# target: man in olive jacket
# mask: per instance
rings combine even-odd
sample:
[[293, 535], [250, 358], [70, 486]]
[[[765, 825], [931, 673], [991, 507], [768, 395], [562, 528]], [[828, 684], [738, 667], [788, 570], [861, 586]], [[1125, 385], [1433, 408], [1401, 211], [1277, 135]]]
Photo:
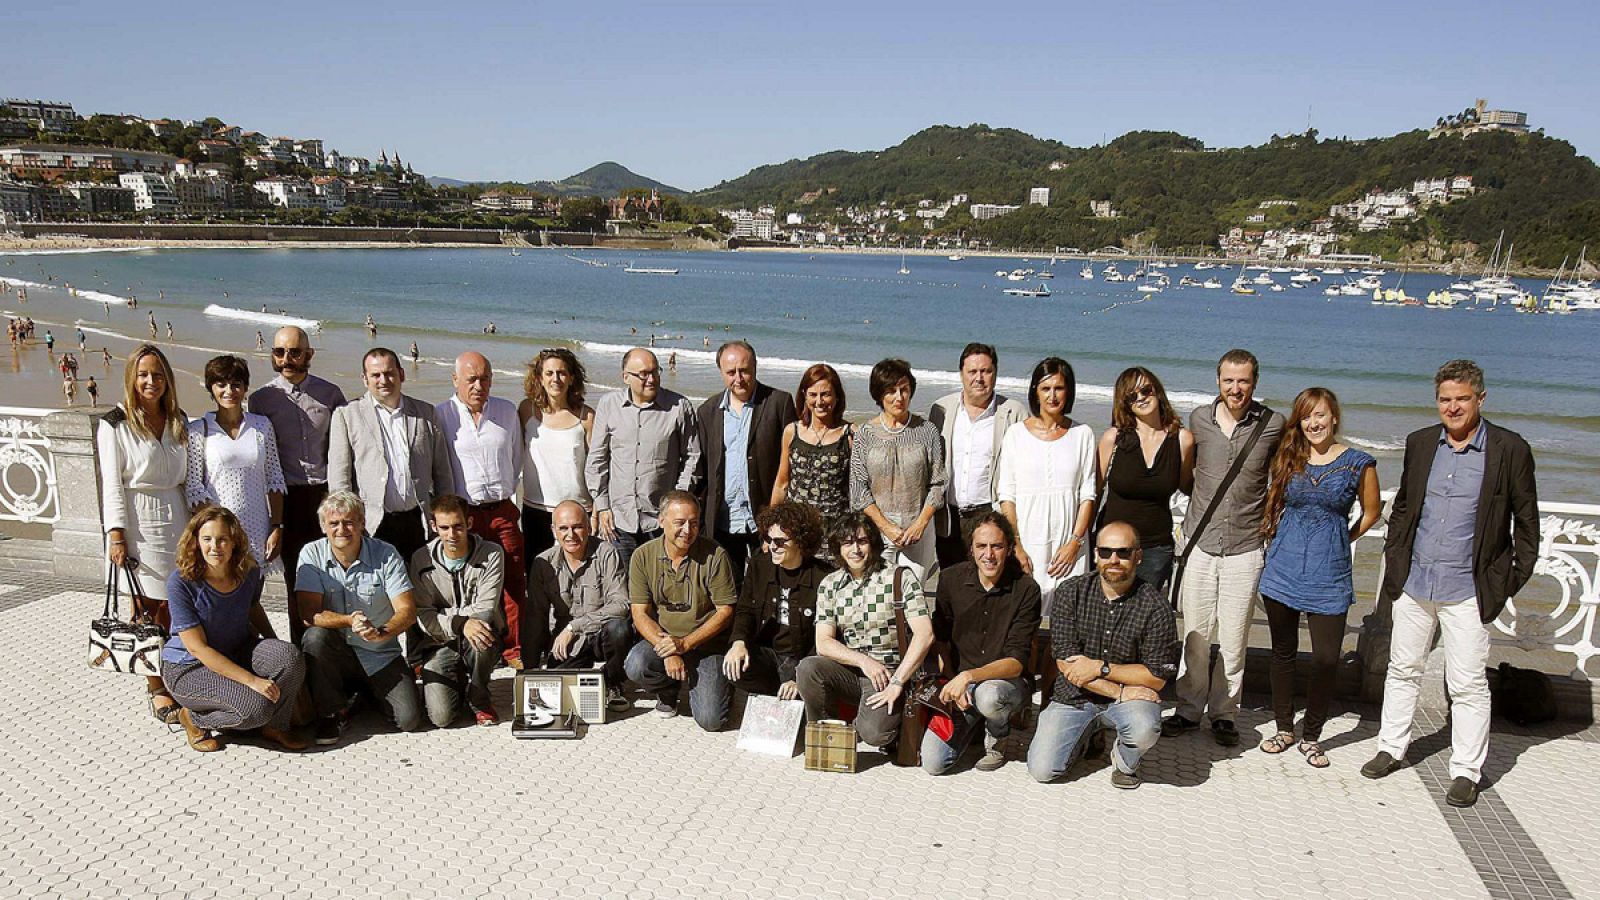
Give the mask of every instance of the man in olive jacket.
[[479, 725], [490, 726], [500, 721], [490, 699], [489, 681], [501, 651], [504, 623], [499, 602], [504, 584], [505, 555], [500, 545], [472, 534], [466, 500], [446, 493], [435, 498], [429, 505], [430, 521], [437, 536], [414, 554], [409, 567], [414, 589], [417, 621], [407, 634], [408, 663], [420, 667], [427, 715], [436, 727], [447, 727], [462, 709], [461, 681], [464, 672], [467, 682], [466, 701]]
[[1419, 684], [1436, 629], [1440, 635], [1452, 708], [1451, 784], [1445, 800], [1456, 807], [1475, 804], [1488, 743], [1491, 705], [1486, 673], [1490, 642], [1489, 625], [1530, 578], [1538, 554], [1539, 532], [1534, 460], [1528, 444], [1520, 436], [1481, 418], [1485, 390], [1482, 370], [1469, 360], [1454, 360], [1441, 367], [1435, 375], [1436, 400], [1442, 425], [1424, 428], [1408, 436], [1401, 481], [1389, 519], [1380, 607], [1390, 606], [1393, 624], [1377, 755], [1361, 769], [1368, 778], [1380, 778], [1400, 768], [1409, 743]]

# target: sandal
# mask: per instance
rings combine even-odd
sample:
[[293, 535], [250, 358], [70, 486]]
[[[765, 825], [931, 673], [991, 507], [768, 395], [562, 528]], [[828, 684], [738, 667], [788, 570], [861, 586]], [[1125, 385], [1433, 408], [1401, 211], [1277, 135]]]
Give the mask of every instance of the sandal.
[[212, 736], [204, 729], [195, 724], [188, 710], [180, 706], [177, 718], [184, 732], [189, 746], [199, 752], [206, 753], [220, 751], [223, 747], [220, 740]]
[[1296, 742], [1295, 735], [1291, 732], [1280, 732], [1262, 742], [1260, 749], [1264, 752], [1271, 754], [1279, 754], [1294, 746]]
[[[151, 715], [159, 722], [165, 725], [175, 725], [179, 723], [178, 714], [180, 706], [170, 693], [164, 690], [150, 690], [147, 697], [148, 705]], [[156, 704], [158, 699], [164, 699], [169, 702], [168, 705], [158, 708]]]
[[1317, 741], [1304, 741], [1299, 744], [1298, 749], [1305, 757], [1308, 764], [1315, 768], [1327, 768], [1331, 762]]

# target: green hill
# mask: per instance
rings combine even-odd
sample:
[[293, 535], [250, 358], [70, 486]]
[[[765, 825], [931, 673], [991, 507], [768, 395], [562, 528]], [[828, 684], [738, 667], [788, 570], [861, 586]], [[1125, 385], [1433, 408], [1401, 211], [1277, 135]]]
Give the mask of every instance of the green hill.
[[[1444, 259], [1493, 244], [1502, 228], [1516, 244], [1518, 261], [1553, 267], [1591, 240], [1600, 243], [1600, 168], [1565, 141], [1536, 134], [1483, 133], [1430, 139], [1423, 130], [1372, 140], [1320, 139], [1316, 132], [1274, 138], [1261, 146], [1206, 151], [1200, 141], [1171, 132], [1131, 132], [1099, 148], [1073, 148], [1013, 130], [974, 125], [963, 128], [936, 125], [880, 152], [835, 152], [763, 167], [694, 195], [695, 202], [722, 207], [767, 204], [821, 218], [836, 207], [943, 202], [962, 192], [974, 203], [1024, 203], [1030, 187], [1051, 188], [1049, 207], [1031, 206], [1000, 218], [975, 223], [961, 206], [943, 220], [935, 233], [987, 238], [1003, 246], [1158, 246], [1169, 249], [1215, 247], [1219, 233], [1239, 225], [1267, 199], [1296, 201], [1271, 210], [1266, 226], [1305, 226], [1328, 215], [1331, 204], [1354, 201], [1371, 189], [1409, 189], [1416, 179], [1471, 175], [1477, 194], [1430, 208], [1412, 222], [1369, 234], [1350, 234], [1343, 248]], [[1097, 220], [1088, 214], [1090, 200], [1110, 200], [1122, 217]], [[906, 234], [922, 234], [921, 221], [900, 223]]]
[[631, 189], [656, 190], [665, 195], [682, 196], [687, 192], [635, 173], [618, 163], [606, 161], [560, 181], [539, 181], [528, 183], [525, 187], [537, 193], [565, 197], [592, 196], [606, 198], [618, 196], [622, 191]]

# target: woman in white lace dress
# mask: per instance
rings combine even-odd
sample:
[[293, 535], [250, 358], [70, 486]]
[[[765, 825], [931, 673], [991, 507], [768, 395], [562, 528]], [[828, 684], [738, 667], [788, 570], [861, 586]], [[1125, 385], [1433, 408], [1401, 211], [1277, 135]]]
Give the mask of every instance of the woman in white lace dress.
[[250, 542], [250, 548], [261, 567], [263, 577], [283, 571], [278, 549], [282, 535], [282, 503], [286, 490], [273, 429], [268, 418], [243, 411], [249, 384], [248, 364], [237, 356], [219, 356], [208, 362], [204, 372], [206, 388], [218, 406], [216, 410], [188, 424], [188, 473], [186, 494], [191, 510], [210, 503], [226, 507], [239, 519]]

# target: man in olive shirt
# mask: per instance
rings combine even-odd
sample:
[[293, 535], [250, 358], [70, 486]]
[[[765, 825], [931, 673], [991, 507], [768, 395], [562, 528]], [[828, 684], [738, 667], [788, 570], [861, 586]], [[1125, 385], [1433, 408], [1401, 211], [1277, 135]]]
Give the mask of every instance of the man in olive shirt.
[[691, 713], [704, 731], [718, 731], [727, 723], [733, 688], [721, 669], [722, 655], [728, 647], [728, 631], [735, 614], [736, 595], [729, 556], [720, 546], [700, 535], [700, 506], [694, 495], [676, 489], [663, 495], [659, 520], [664, 534], [639, 546], [629, 563], [629, 593], [633, 622], [642, 639], [633, 648], [625, 662], [627, 677], [657, 696], [656, 712], [663, 717], [676, 716], [681, 687], [689, 685]]
[[[1202, 717], [1209, 715], [1213, 737], [1221, 746], [1236, 746], [1241, 741], [1234, 721], [1240, 704], [1250, 628], [1265, 554], [1261, 528], [1265, 508], [1270, 463], [1284, 429], [1284, 417], [1253, 398], [1260, 367], [1254, 354], [1236, 348], [1223, 355], [1218, 364], [1219, 397], [1212, 404], [1196, 408], [1189, 418], [1195, 444], [1194, 488], [1184, 523], [1185, 540], [1193, 544], [1182, 572], [1178, 603], [1182, 614], [1183, 671], [1177, 682], [1178, 708], [1163, 722], [1162, 733], [1170, 737], [1199, 727]], [[1265, 426], [1226, 493], [1218, 488], [1264, 418]], [[1211, 506], [1216, 507], [1204, 529], [1195, 533]], [[1210, 662], [1213, 643], [1219, 650], [1215, 666]]]
[[980, 723], [985, 729], [984, 754], [975, 767], [981, 771], [993, 771], [1006, 763], [998, 743], [1010, 733], [1010, 717], [1031, 695], [1031, 686], [1024, 679], [1026, 661], [1041, 620], [1041, 594], [1036, 582], [1023, 572], [1013, 553], [1016, 538], [1007, 518], [991, 509], [977, 517], [971, 531], [969, 561], [954, 565], [941, 576], [933, 616], [936, 650], [950, 679], [941, 690], [940, 699], [958, 711], [947, 737], [931, 726], [923, 738], [921, 754], [923, 769], [933, 776], [949, 772], [966, 748]]

